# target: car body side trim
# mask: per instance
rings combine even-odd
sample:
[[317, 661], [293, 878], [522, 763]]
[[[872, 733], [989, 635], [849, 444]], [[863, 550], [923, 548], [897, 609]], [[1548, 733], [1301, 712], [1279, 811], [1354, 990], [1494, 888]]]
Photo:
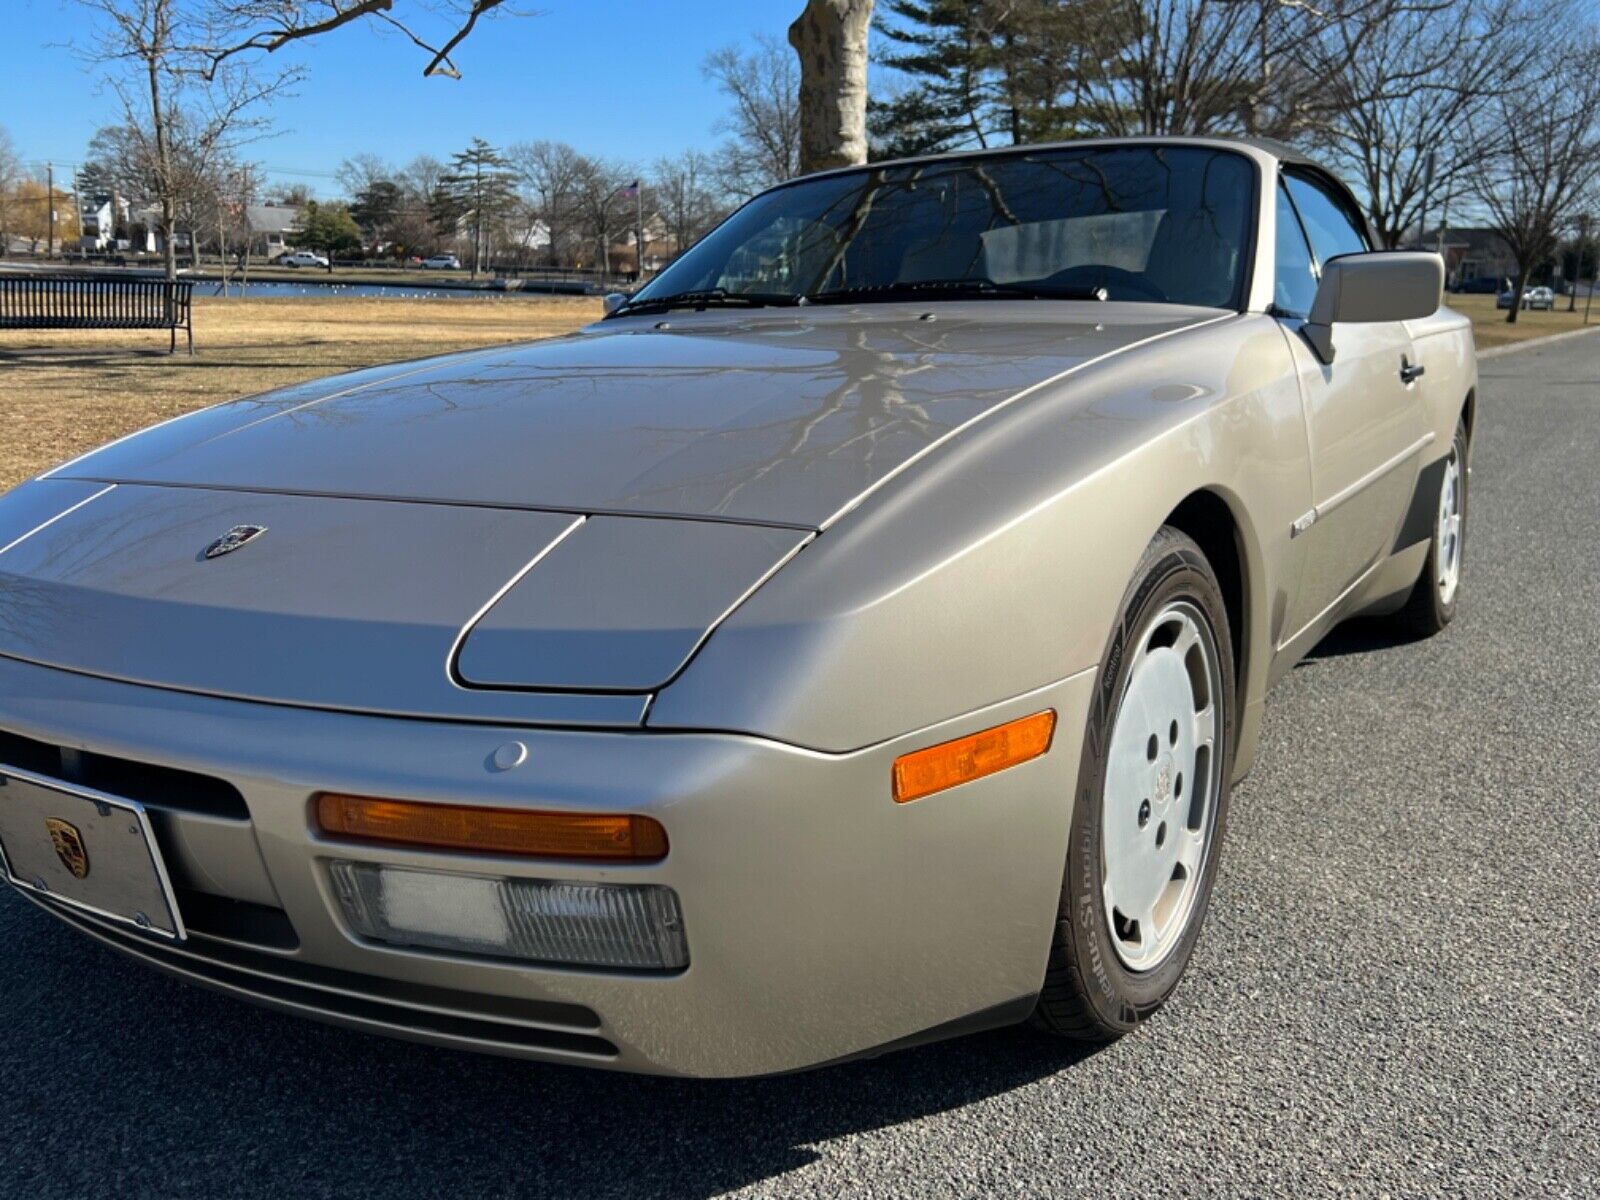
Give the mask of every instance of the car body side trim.
[[1436, 433], [1429, 431], [1399, 453], [1351, 483], [1315, 507], [1315, 519], [1321, 519], [1404, 463], [1436, 440]]
[[1364, 584], [1388, 561], [1388, 555], [1381, 556], [1368, 567], [1327, 605], [1292, 634], [1278, 642], [1275, 652], [1282, 652], [1337, 609]]

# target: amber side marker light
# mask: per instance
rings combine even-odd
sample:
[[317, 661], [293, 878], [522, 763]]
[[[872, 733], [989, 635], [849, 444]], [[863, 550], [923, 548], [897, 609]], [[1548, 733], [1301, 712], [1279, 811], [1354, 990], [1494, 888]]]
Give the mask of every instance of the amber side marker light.
[[665, 829], [654, 819], [637, 815], [583, 814], [423, 803], [325, 793], [316, 798], [316, 819], [321, 832], [334, 837], [448, 850], [561, 859], [654, 862], [666, 856], [668, 845]]
[[901, 756], [893, 763], [893, 798], [898, 804], [913, 801], [952, 787], [987, 776], [1043, 755], [1050, 748], [1056, 717], [1054, 710], [1046, 710], [998, 726]]

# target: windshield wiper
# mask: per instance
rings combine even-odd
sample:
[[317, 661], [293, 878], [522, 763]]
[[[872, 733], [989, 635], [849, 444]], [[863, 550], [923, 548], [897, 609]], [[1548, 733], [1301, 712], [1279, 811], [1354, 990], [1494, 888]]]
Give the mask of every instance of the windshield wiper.
[[665, 311], [684, 308], [701, 309], [712, 307], [761, 307], [771, 305], [796, 305], [802, 302], [802, 297], [787, 293], [733, 292], [720, 288], [686, 291], [659, 297], [645, 297], [626, 302], [610, 316]]
[[949, 279], [941, 280], [902, 281], [851, 286], [811, 294], [806, 298], [810, 303], [821, 304], [857, 301], [886, 301], [935, 295], [949, 298], [1054, 299], [1105, 301], [1108, 297], [1105, 288], [1084, 286], [1054, 286], [1047, 284], [998, 283], [983, 279]]

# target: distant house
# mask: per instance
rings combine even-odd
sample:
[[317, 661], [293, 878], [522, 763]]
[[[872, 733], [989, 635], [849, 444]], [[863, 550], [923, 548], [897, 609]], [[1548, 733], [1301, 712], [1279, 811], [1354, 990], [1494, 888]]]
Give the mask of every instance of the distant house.
[[251, 237], [251, 252], [271, 260], [291, 250], [289, 235], [299, 224], [302, 210], [296, 205], [268, 203], [248, 206], [246, 214]]
[[511, 246], [517, 251], [523, 254], [531, 254], [547, 250], [551, 244], [551, 236], [548, 224], [542, 220], [535, 219], [522, 225], [513, 224], [506, 231]]
[[97, 253], [105, 251], [114, 241], [118, 215], [126, 217], [128, 204], [120, 198], [106, 193], [85, 196], [80, 199], [79, 209], [80, 225], [80, 249], [87, 253]]
[[162, 249], [160, 235], [161, 209], [159, 204], [154, 203], [134, 204], [130, 203], [125, 214], [129, 236], [118, 241], [117, 248], [141, 253], [156, 253]]
[[[676, 241], [663, 216], [658, 213], [649, 213], [644, 220], [644, 269], [651, 272], [658, 271], [675, 257], [683, 248], [676, 245]], [[614, 245], [610, 253], [613, 270], [632, 272], [637, 269], [639, 258], [636, 247], [637, 233], [631, 224]]]
[[[1448, 228], [1443, 231], [1442, 252], [1445, 257], [1448, 285], [1457, 288], [1471, 279], [1494, 278], [1503, 281], [1516, 275], [1516, 259], [1505, 241], [1493, 228]], [[1425, 233], [1421, 245], [1431, 250], [1440, 245], [1440, 230]]]

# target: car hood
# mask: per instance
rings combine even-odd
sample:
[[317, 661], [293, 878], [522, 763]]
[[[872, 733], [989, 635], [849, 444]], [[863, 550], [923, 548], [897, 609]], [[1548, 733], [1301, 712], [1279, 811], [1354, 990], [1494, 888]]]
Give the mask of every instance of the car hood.
[[649, 696], [679, 672], [718, 621], [813, 536], [795, 529], [713, 521], [575, 514], [517, 509], [43, 479], [0, 497], [0, 655], [117, 680], [255, 701], [398, 715], [539, 723], [639, 725]]
[[916, 313], [830, 310], [814, 316], [614, 322], [563, 340], [360, 372], [206, 410], [113, 445], [0, 497], [0, 655], [111, 679], [255, 701], [410, 716], [547, 724], [640, 726], [652, 696], [678, 676], [719, 623], [863, 494], [964, 425], [1076, 366], [1217, 314], [1196, 310], [1131, 310], [1110, 321], [1106, 306], [995, 305], [981, 312], [941, 304], [937, 321]]
[[1109, 354], [1218, 316], [1217, 311], [1160, 305], [987, 301], [936, 305], [936, 313], [901, 305], [677, 314], [610, 320], [561, 339], [386, 367], [320, 380], [211, 408], [114, 444], [52, 472], [57, 478], [600, 513], [659, 514], [820, 528], [932, 446], [1035, 386]]

